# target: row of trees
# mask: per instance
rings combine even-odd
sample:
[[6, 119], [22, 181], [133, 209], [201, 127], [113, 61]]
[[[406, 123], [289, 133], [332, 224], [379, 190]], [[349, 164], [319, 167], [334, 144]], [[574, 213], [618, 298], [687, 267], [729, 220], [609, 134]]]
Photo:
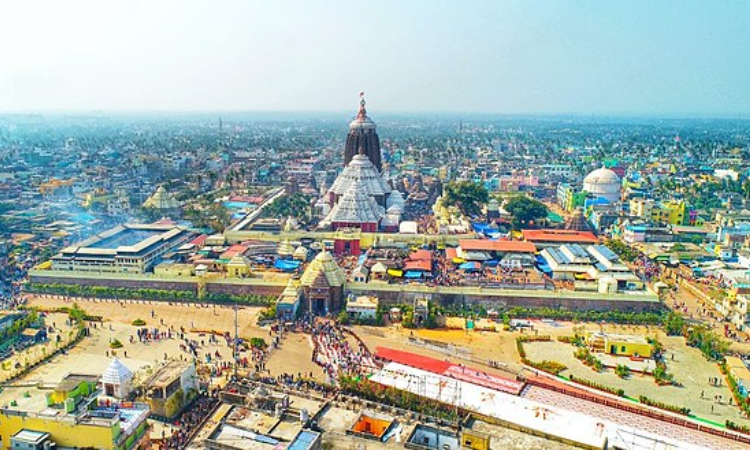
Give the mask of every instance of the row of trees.
[[196, 293], [192, 290], [174, 290], [139, 288], [109, 287], [107, 286], [92, 286], [68, 284], [51, 284], [31, 283], [27, 285], [28, 292], [76, 297], [91, 297], [109, 299], [136, 299], [159, 300], [196, 300]]
[[364, 378], [358, 378], [343, 376], [338, 379], [342, 392], [346, 394], [353, 395], [366, 400], [381, 403], [435, 417], [452, 421], [461, 419], [457, 410], [443, 403], [403, 390], [388, 386], [387, 387]]
[[661, 309], [650, 311], [628, 311], [608, 310], [604, 311], [588, 310], [575, 311], [556, 308], [531, 308], [515, 307], [503, 312], [510, 318], [552, 319], [579, 322], [601, 322], [623, 324], [654, 325], [660, 325], [664, 322], [665, 311]]
[[275, 296], [252, 294], [240, 294], [218, 293], [206, 293], [202, 299], [202, 300], [213, 303], [226, 304], [237, 304], [247, 306], [259, 306], [268, 307], [274, 303], [276, 299]]
[[107, 299], [134, 299], [176, 301], [204, 301], [223, 304], [236, 304], [251, 306], [268, 306], [275, 300], [274, 296], [250, 294], [208, 293], [199, 298], [193, 290], [176, 290], [96, 286], [90, 286], [63, 284], [44, 284], [34, 283], [28, 285], [28, 292], [76, 297], [91, 297]]

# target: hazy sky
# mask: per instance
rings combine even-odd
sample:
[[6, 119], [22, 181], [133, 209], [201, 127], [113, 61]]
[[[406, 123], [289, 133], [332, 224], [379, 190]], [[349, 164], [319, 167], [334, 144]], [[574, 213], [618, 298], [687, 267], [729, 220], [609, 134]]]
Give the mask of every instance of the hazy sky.
[[750, 113], [750, 0], [535, 1], [405, 0], [384, 1], [184, 0], [90, 0], [0, 0], [0, 111], [83, 110], [262, 110], [353, 111], [360, 91], [366, 91], [370, 111], [444, 111], [510, 113], [593, 113], [698, 114], [705, 115]]

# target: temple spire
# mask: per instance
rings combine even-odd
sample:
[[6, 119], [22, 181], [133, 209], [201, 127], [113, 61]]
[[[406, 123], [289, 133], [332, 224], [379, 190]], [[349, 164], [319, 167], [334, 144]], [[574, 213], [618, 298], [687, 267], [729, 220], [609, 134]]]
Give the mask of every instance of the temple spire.
[[348, 165], [357, 154], [365, 154], [375, 166], [380, 173], [382, 170], [382, 158], [379, 139], [376, 130], [376, 125], [367, 115], [366, 104], [364, 92], [360, 92], [360, 106], [357, 114], [350, 124], [344, 154], [344, 165]]

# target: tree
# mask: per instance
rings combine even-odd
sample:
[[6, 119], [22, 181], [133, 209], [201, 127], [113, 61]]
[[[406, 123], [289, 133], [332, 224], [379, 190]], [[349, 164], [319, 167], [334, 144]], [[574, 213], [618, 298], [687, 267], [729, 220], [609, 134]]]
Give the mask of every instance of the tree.
[[256, 337], [252, 337], [250, 341], [250, 343], [251, 347], [261, 349], [265, 349], [267, 346], [267, 344], [263, 338]]
[[629, 376], [631, 372], [629, 367], [626, 365], [622, 364], [618, 364], [615, 369], [615, 372], [617, 376], [621, 378], [625, 378]]
[[470, 181], [463, 180], [459, 181], [450, 182], [445, 185], [445, 194], [443, 201], [443, 206], [456, 206], [465, 216], [475, 216], [480, 214], [482, 205], [488, 202], [489, 198], [489, 194], [483, 184]]
[[306, 217], [309, 211], [310, 205], [310, 197], [303, 194], [298, 193], [290, 196], [285, 195], [276, 199], [270, 204], [264, 208], [264, 214], [266, 217], [277, 218], [283, 218], [287, 217], [302, 218]]
[[741, 189], [745, 199], [750, 199], [750, 177], [749, 177], [742, 183], [742, 187]]
[[349, 325], [350, 321], [350, 318], [348, 313], [344, 310], [341, 310], [337, 316], [337, 321], [342, 325]]
[[79, 306], [77, 303], [73, 303], [72, 307], [69, 310], [68, 314], [70, 321], [79, 324], [83, 323], [86, 316], [86, 312], [81, 308]]
[[707, 325], [696, 325], [688, 329], [686, 337], [688, 345], [699, 348], [707, 359], [714, 360], [720, 360], [725, 353], [729, 350], [729, 342], [714, 332]]
[[674, 312], [670, 312], [665, 318], [664, 324], [665, 328], [665, 332], [670, 336], [677, 336], [682, 335], [684, 330], [685, 324], [684, 318], [679, 314]]
[[519, 229], [523, 225], [527, 225], [532, 222], [546, 217], [548, 213], [547, 207], [542, 203], [537, 200], [531, 198], [524, 195], [518, 195], [508, 200], [504, 206], [504, 209], [513, 215], [512, 224], [515, 229]]
[[186, 208], [184, 212], [184, 217], [192, 223], [196, 228], [211, 228], [216, 232], [221, 232], [228, 226], [231, 220], [230, 214], [228, 210], [222, 203], [216, 202], [212, 202], [209, 206], [193, 205]]

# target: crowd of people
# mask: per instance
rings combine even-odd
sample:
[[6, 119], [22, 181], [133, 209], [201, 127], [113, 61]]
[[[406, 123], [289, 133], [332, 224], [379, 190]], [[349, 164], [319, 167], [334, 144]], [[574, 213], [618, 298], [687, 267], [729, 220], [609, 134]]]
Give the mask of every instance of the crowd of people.
[[0, 265], [0, 309], [10, 310], [15, 309], [23, 303], [22, 288], [27, 278], [28, 271], [40, 262], [38, 258], [32, 254], [28, 254], [23, 257], [19, 256], [12, 256], [4, 263]]
[[634, 271], [643, 281], [650, 281], [660, 278], [663, 268], [657, 263], [652, 260], [647, 256], [642, 254], [633, 261]]
[[218, 402], [218, 398], [211, 396], [201, 396], [189, 407], [182, 414], [175, 422], [176, 428], [170, 436], [162, 435], [162, 439], [158, 446], [161, 449], [171, 449], [176, 450], [185, 448], [188, 442], [196, 431], [209, 416]]
[[313, 324], [311, 331], [311, 337], [313, 345], [312, 361], [322, 367], [332, 384], [335, 384], [339, 375], [361, 376], [368, 373], [377, 368], [373, 356], [362, 342], [351, 337], [356, 344], [350, 344], [350, 334], [333, 320], [319, 320]]

